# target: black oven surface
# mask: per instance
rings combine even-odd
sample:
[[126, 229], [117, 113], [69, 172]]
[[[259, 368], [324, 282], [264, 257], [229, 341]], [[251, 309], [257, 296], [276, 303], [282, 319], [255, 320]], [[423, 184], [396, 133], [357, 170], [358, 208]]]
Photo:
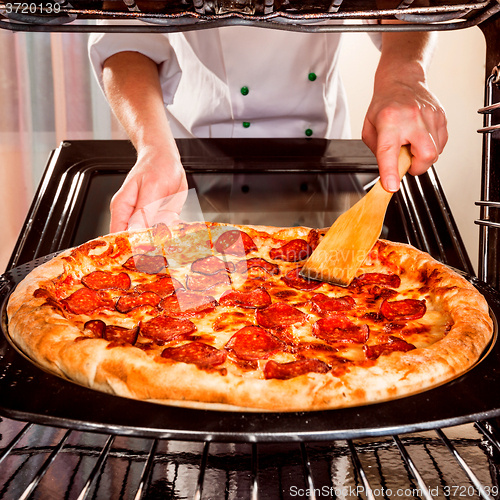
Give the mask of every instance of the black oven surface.
[[[109, 498], [459, 498], [498, 498], [498, 475], [499, 431], [492, 419], [500, 413], [498, 386], [500, 353], [495, 344], [478, 366], [463, 377], [434, 390], [397, 401], [339, 411], [283, 414], [215, 412], [165, 407], [103, 394], [73, 384], [38, 369], [2, 337], [0, 341], [0, 411], [4, 418], [0, 425], [0, 483], [0, 498]], [[63, 144], [49, 158], [47, 169], [6, 272], [0, 279], [3, 306], [12, 287], [34, 266], [45, 260], [45, 256], [107, 232], [109, 199], [135, 161], [135, 151], [127, 141], [78, 141]], [[220, 140], [179, 140], [180, 151], [192, 187], [202, 184], [207, 175], [236, 176], [287, 176], [301, 188], [304, 172], [338, 177], [333, 201], [324, 203], [324, 225], [331, 224], [337, 211], [340, 187], [352, 205], [362, 193], [362, 187], [378, 173], [374, 158], [360, 141], [286, 140], [242, 141]], [[408, 177], [389, 207], [383, 234], [389, 239], [411, 243], [469, 276], [489, 300], [494, 316], [500, 316], [499, 292], [473, 278], [473, 271], [434, 169], [419, 178]], [[229, 214], [213, 209], [210, 217], [248, 217], [247, 208]], [[233, 207], [244, 207], [250, 191], [238, 189]], [[293, 219], [297, 212], [293, 204], [278, 215]], [[208, 196], [199, 198], [203, 207], [213, 207], [213, 200]], [[2, 309], [2, 330], [8, 331]]]

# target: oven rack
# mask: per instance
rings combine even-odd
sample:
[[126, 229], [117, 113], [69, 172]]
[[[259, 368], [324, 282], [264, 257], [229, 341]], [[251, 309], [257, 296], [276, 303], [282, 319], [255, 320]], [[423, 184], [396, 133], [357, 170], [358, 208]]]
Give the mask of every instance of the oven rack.
[[476, 132], [483, 134], [483, 158], [482, 179], [481, 200], [475, 203], [480, 209], [480, 218], [474, 222], [480, 226], [479, 239], [480, 250], [479, 255], [479, 271], [478, 275], [481, 280], [488, 282], [497, 288], [500, 288], [500, 279], [496, 270], [500, 264], [498, 253], [500, 233], [500, 202], [498, 196], [498, 184], [495, 180], [495, 171], [493, 134], [500, 130], [500, 122], [498, 113], [500, 109], [500, 102], [495, 102], [495, 89], [500, 91], [500, 62], [492, 71], [486, 82], [485, 97], [485, 106], [479, 109], [478, 113], [483, 114], [483, 127]]
[[[238, 444], [173, 442], [160, 439], [139, 439], [102, 434], [99, 439], [77, 431], [9, 421], [0, 422], [0, 432], [5, 424], [17, 424], [18, 432], [0, 449], [0, 466], [3, 470], [0, 482], [0, 499], [47, 498], [49, 491], [56, 498], [75, 498], [82, 500], [90, 498], [173, 499], [223, 499], [302, 498], [310, 500], [325, 498], [389, 499], [393, 498], [450, 499], [463, 497], [490, 500], [499, 497], [500, 461], [500, 432], [495, 422], [480, 422], [463, 427], [375, 439], [337, 441], [317, 444], [305, 443], [291, 443], [277, 450], [274, 444], [250, 443]], [[121, 491], [109, 497], [109, 476], [113, 477], [113, 491]], [[62, 478], [57, 485], [51, 484], [55, 477]], [[36, 446], [29, 446], [30, 440], [36, 440]], [[212, 488], [215, 477], [218, 491]]]
[[[13, 2], [2, 0], [0, 4], [0, 28], [16, 31], [61, 32], [69, 31], [92, 32], [175, 32], [241, 25], [292, 31], [319, 32], [432, 31], [461, 29], [479, 25], [499, 12], [500, 6], [497, 0], [470, 1], [432, 0], [423, 6], [416, 0], [406, 0], [389, 3], [387, 7], [381, 9], [376, 0], [358, 0], [351, 2], [344, 0], [325, 0], [302, 2], [295, 0], [184, 0], [165, 2], [142, 2], [138, 0], [115, 0], [106, 2], [91, 0], [68, 0], [33, 2]], [[375, 22], [382, 19], [399, 20], [407, 24], [382, 24]], [[127, 20], [142, 20], [144, 24], [118, 24]], [[119, 22], [114, 24], [94, 24], [98, 20], [113, 20]], [[368, 24], [362, 20], [376, 21]]]

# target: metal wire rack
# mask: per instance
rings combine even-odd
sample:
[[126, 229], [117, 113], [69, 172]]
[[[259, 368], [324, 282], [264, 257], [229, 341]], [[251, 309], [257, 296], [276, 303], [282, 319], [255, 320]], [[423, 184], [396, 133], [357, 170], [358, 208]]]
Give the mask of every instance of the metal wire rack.
[[258, 444], [197, 443], [93, 434], [4, 420], [0, 425], [2, 449], [0, 456], [0, 499], [61, 498], [164, 499], [259, 499], [300, 498], [312, 500], [322, 498], [366, 499], [419, 498], [427, 500], [441, 498], [472, 498], [493, 499], [499, 497], [499, 430], [496, 423], [485, 422], [442, 430], [376, 439], [349, 440], [322, 443]]
[[[138, 0], [114, 0], [106, 2], [77, 0], [61, 0], [28, 3], [0, 1], [0, 28], [16, 31], [149, 32], [173, 32], [195, 30], [227, 26], [243, 25], [292, 31], [317, 32], [372, 31], [429, 31], [462, 29], [480, 24], [500, 11], [500, 6], [496, 0], [487, 0], [472, 2], [461, 2], [434, 0], [421, 4], [418, 0], [388, 1], [382, 8], [376, 0], [359, 0], [348, 2], [344, 0], [324, 0], [300, 2], [295, 0], [191, 0], [145, 2]], [[376, 21], [385, 19], [398, 20], [406, 24], [381, 24]], [[131, 24], [118, 23], [124, 20], [141, 20], [145, 23]], [[110, 24], [95, 24], [95, 20], [113, 20], [118, 22]]]
[[495, 201], [497, 188], [495, 180], [495, 166], [493, 160], [493, 143], [492, 138], [494, 133], [500, 130], [500, 123], [493, 123], [493, 116], [500, 108], [500, 102], [494, 102], [494, 88], [500, 88], [500, 65], [496, 65], [486, 83], [485, 106], [477, 111], [485, 116], [483, 126], [477, 131], [483, 134], [483, 176], [481, 200], [475, 203], [480, 207], [480, 219], [474, 222], [480, 226], [480, 246], [479, 277], [483, 280], [488, 280], [498, 288], [500, 284], [495, 274], [499, 264], [498, 259], [498, 252], [500, 235], [498, 217], [500, 210], [500, 201]]

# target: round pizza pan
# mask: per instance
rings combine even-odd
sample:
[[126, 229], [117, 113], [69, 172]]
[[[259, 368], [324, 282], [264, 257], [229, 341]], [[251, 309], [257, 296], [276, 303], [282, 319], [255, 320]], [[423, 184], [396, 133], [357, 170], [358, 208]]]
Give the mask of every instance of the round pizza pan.
[[1, 315], [0, 356], [0, 414], [8, 418], [80, 430], [135, 436], [198, 441], [248, 442], [322, 441], [398, 434], [451, 426], [500, 416], [500, 350], [497, 318], [500, 318], [500, 293], [488, 285], [474, 278], [466, 277], [487, 299], [495, 326], [493, 341], [477, 364], [466, 373], [452, 381], [430, 390], [396, 400], [362, 406], [324, 411], [283, 413], [211, 410], [169, 406], [123, 398], [89, 389], [48, 373], [34, 364], [15, 348], [9, 339], [6, 306], [10, 294], [18, 283], [33, 269], [51, 256], [22, 265], [0, 276], [0, 311]]

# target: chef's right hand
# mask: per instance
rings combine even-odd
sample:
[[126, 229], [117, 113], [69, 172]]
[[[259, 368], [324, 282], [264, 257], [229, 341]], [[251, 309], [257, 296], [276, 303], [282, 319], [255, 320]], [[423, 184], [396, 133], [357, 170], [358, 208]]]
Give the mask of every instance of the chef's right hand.
[[170, 149], [151, 148], [140, 150], [136, 163], [127, 176], [123, 184], [113, 197], [110, 205], [111, 215], [110, 231], [115, 232], [142, 227], [148, 227], [158, 222], [164, 222], [169, 224], [178, 217], [187, 195], [188, 187], [185, 172], [177, 152]]

